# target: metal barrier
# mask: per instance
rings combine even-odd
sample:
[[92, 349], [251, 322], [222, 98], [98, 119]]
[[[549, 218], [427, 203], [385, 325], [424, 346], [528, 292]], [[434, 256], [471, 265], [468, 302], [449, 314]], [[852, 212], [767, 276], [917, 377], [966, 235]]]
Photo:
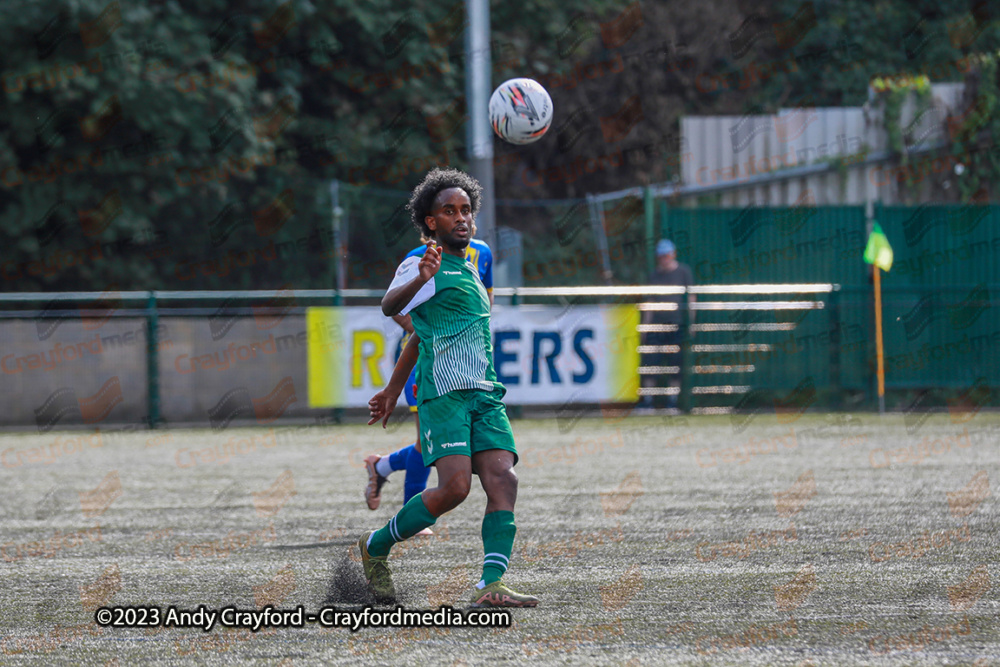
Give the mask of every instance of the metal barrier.
[[[300, 391], [308, 384], [305, 372], [306, 308], [318, 305], [377, 305], [383, 290], [352, 290], [24, 293], [0, 294], [0, 354], [8, 397], [0, 417], [0, 425], [30, 427], [72, 405], [87, 408], [68, 388], [79, 386], [84, 397], [112, 391], [123, 405], [114, 418], [133, 424], [202, 423], [206, 413], [242, 386], [280, 386], [286, 380]], [[681, 408], [694, 413], [720, 413], [738, 410], [820, 407], [867, 407], [872, 401], [871, 295], [863, 288], [842, 288], [834, 284], [742, 284], [681, 287], [623, 286], [497, 288], [494, 295], [515, 307], [546, 302], [566, 309], [585, 304], [634, 303], [641, 313], [679, 311], [682, 320], [674, 324], [639, 324], [638, 333], [680, 333], [680, 341], [670, 345], [639, 344], [638, 353], [679, 355], [679, 363], [641, 363], [638, 373], [646, 381], [636, 396], [677, 398]], [[1000, 377], [1000, 333], [993, 318], [979, 316], [994, 305], [995, 286], [957, 286], [927, 295], [918, 288], [886, 288], [886, 323], [898, 329], [889, 339], [897, 342], [887, 352], [887, 386], [894, 391], [951, 391], [956, 398], [978, 386], [978, 401], [990, 378]], [[231, 351], [230, 385], [212, 385], [209, 373], [193, 379], [177, 361], [220, 347], [224, 338]], [[237, 367], [237, 352], [265, 350], [254, 369]], [[304, 408], [301, 403], [281, 418], [312, 418], [330, 411]], [[46, 374], [20, 372], [33, 364], [45, 366]], [[554, 395], [552, 405], [565, 404], [568, 396]]]
[[[680, 380], [665, 386], [639, 388], [639, 396], [664, 396], [680, 398], [679, 406], [694, 413], [716, 413], [732, 411], [732, 399], [738, 400], [764, 384], [752, 380], [760, 365], [753, 363], [753, 357], [774, 356], [775, 344], [766, 340], [768, 333], [797, 330], [802, 318], [798, 313], [826, 309], [826, 300], [840, 289], [834, 284], [746, 285], [693, 286], [687, 289], [672, 288], [673, 294], [686, 296], [682, 303], [642, 303], [637, 306], [643, 312], [683, 310], [683, 319], [681, 324], [641, 324], [640, 333], [682, 333], [680, 344], [669, 345], [640, 345], [640, 353], [682, 354], [683, 363], [669, 366], [640, 366], [639, 375]], [[697, 322], [710, 313], [714, 315], [751, 314], [751, 317], [727, 317], [725, 322]], [[766, 312], [792, 313], [792, 317], [785, 321], [766, 322], [761, 314]], [[715, 338], [710, 342], [693, 342], [698, 334]], [[735, 340], [719, 340], [719, 334], [727, 334]], [[797, 298], [773, 299], [777, 295], [790, 295]], [[750, 301], [751, 297], [762, 297], [768, 300]], [[704, 295], [711, 295], [713, 300], [698, 299]], [[726, 296], [739, 298], [739, 300], [721, 300]], [[720, 397], [729, 405], [718, 405]], [[704, 354], [709, 360], [701, 363]]]

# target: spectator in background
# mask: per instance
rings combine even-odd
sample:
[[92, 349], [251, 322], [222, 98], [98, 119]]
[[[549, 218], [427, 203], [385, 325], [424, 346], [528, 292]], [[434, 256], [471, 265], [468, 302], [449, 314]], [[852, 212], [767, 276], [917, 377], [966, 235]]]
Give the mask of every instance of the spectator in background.
[[[642, 311], [642, 324], [675, 325], [676, 329], [671, 331], [647, 332], [642, 336], [642, 344], [656, 347], [672, 346], [669, 351], [662, 349], [644, 354], [642, 358], [642, 366], [672, 366], [682, 369], [682, 356], [680, 347], [684, 337], [682, 309], [685, 296], [678, 294], [651, 296], [649, 301], [678, 304], [678, 308], [673, 310]], [[659, 286], [678, 286], [689, 287], [692, 283], [692, 272], [688, 265], [678, 262], [676, 258], [676, 247], [672, 241], [665, 239], [658, 241], [656, 249], [657, 258], [656, 269], [650, 278], [649, 284]], [[666, 396], [644, 396], [641, 405], [645, 407], [677, 407], [682, 373], [668, 374], [642, 375], [642, 386], [647, 388], [667, 386], [677, 389], [678, 393], [672, 393]], [[695, 313], [691, 310], [688, 323], [693, 323]], [[689, 293], [688, 298], [693, 304], [695, 297]]]

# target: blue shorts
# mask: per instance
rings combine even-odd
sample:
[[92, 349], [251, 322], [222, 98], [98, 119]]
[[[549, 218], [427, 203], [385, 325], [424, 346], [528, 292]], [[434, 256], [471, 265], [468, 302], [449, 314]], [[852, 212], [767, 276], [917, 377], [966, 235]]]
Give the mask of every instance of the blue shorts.
[[407, 403], [410, 407], [411, 412], [417, 412], [417, 408], [418, 404], [416, 394], [416, 367], [411, 372], [406, 384], [404, 391]]
[[[416, 413], [418, 404], [416, 396], [416, 365], [410, 375], [404, 388], [404, 392], [406, 400], [411, 412]], [[395, 359], [397, 361], [409, 339], [410, 334], [405, 332], [398, 343]]]

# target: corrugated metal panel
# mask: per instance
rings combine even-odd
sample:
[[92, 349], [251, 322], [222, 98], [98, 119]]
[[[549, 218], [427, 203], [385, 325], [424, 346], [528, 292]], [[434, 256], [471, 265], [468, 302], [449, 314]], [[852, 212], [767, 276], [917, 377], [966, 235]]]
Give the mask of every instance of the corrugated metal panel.
[[[774, 172], [784, 168], [826, 162], [866, 151], [881, 151], [889, 148], [879, 109], [862, 107], [780, 109], [775, 115], [691, 117], [681, 118], [682, 146], [692, 154], [692, 159], [683, 163], [681, 176], [683, 185], [702, 185], [738, 182], [750, 175]], [[809, 196], [819, 205], [860, 204], [866, 200], [866, 192], [872, 188], [872, 197], [888, 204], [899, 202], [898, 184], [876, 176], [874, 186], [870, 169], [848, 164], [839, 172], [793, 179], [786, 182], [722, 192], [717, 198], [718, 206], [741, 207], [755, 201], [758, 205], [796, 205], [802, 197]], [[943, 140], [942, 121], [960, 102], [962, 84], [933, 84], [931, 106], [917, 115], [915, 100], [907, 100], [901, 110], [900, 123], [911, 150], [933, 144]], [[681, 199], [687, 205], [698, 204], [697, 195]]]
[[912, 286], [932, 289], [937, 286], [1000, 282], [1000, 214], [1000, 207], [985, 205], [924, 205], [917, 207], [882, 206], [875, 209], [875, 216], [892, 244], [895, 258], [893, 268], [887, 277], [886, 285], [895, 287]]
[[[868, 183], [863, 169], [855, 168], [847, 170], [843, 182], [843, 203], [850, 205], [864, 204], [866, 200], [865, 194]], [[865, 131], [865, 119], [863, 115], [853, 114], [845, 119], [844, 131], [847, 137], [861, 137]]]
[[[802, 310], [761, 310], [737, 307], [729, 310], [697, 311], [696, 322], [704, 327], [692, 341], [689, 384], [698, 390], [691, 395], [695, 408], [736, 407], [753, 409], [748, 403], [766, 397], [776, 401], [843, 384], [863, 389], [866, 385], [865, 362], [867, 333], [866, 310], [856, 307], [843, 322], [844, 311], [828, 309]], [[864, 207], [828, 206], [713, 208], [672, 208], [661, 202], [660, 237], [672, 238], [678, 246], [678, 259], [690, 265], [697, 284], [780, 283], [831, 283], [860, 285], [866, 278], [860, 259], [865, 241]], [[813, 300], [805, 295], [783, 295], [779, 300]], [[768, 301], [774, 297], [734, 297], [739, 300]], [[833, 346], [844, 361], [832, 362]], [[705, 391], [726, 391], [725, 387], [733, 393], [699, 393]]]
[[858, 262], [865, 243], [864, 207], [826, 206], [716, 208], [693, 209], [672, 207], [661, 201], [661, 236], [673, 238], [678, 247], [678, 258], [691, 265], [695, 279], [701, 284], [831, 282], [849, 285], [859, 284], [865, 279]]
[[[692, 386], [766, 387], [789, 394], [803, 383], [863, 390], [871, 389], [874, 373], [873, 295], [869, 267], [861, 260], [867, 236], [863, 206], [700, 208], [669, 207], [661, 201], [659, 236], [675, 240], [680, 261], [690, 264], [696, 284], [777, 283], [835, 283], [844, 287], [839, 295], [823, 310], [790, 312], [743, 309], [697, 312], [697, 323], [725, 325], [717, 331], [699, 331], [693, 344], [743, 346], [736, 354], [705, 352], [691, 359], [705, 371], [691, 375]], [[883, 321], [888, 387], [969, 389], [982, 377], [991, 385], [1000, 384], [1000, 216], [1000, 206], [876, 207], [876, 215], [896, 253], [893, 270], [883, 276]], [[695, 407], [734, 406], [747, 394], [743, 391], [730, 394], [693, 394]], [[771, 347], [747, 350], [746, 345]]]
[[968, 387], [980, 376], [988, 377], [995, 385], [1000, 379], [1000, 289], [1000, 207], [972, 205], [933, 205], [916, 207], [879, 207], [875, 213], [894, 249], [894, 266], [884, 279], [884, 330], [886, 354], [893, 357], [887, 381], [894, 385]]
[[[716, 131], [712, 135], [712, 140], [717, 147], [717, 153], [718, 157], [717, 164], [724, 167], [730, 165], [739, 165], [738, 155], [734, 149], [734, 142], [730, 140], [729, 134]], [[736, 198], [734, 192], [729, 191], [722, 194], [721, 205], [727, 207], [736, 206]], [[731, 126], [737, 119], [730, 117], [724, 117], [716, 120], [716, 128], [720, 125], [725, 126]]]

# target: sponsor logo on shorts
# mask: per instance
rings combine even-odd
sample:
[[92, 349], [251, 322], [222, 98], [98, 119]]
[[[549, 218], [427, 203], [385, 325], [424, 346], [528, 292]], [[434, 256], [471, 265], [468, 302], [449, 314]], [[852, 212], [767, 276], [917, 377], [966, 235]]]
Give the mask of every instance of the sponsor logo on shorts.
[[463, 442], [458, 442], [444, 443], [440, 445], [441, 447], [447, 449], [447, 448], [464, 447], [468, 446], [466, 442], [462, 441]]

